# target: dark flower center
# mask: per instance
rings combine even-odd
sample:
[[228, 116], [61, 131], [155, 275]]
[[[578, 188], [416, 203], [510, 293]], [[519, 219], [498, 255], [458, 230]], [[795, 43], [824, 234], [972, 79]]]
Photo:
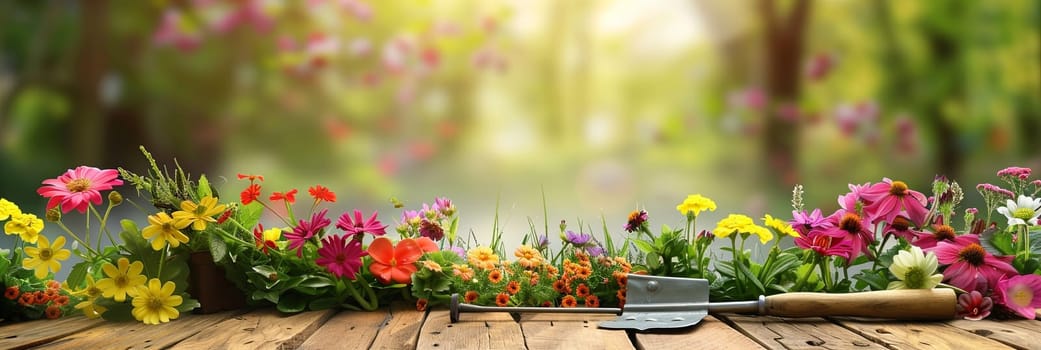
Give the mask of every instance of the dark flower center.
[[852, 213], [846, 213], [843, 217], [840, 222], [839, 228], [850, 233], [851, 234], [855, 234], [859, 232], [861, 228], [861, 220], [858, 214]]
[[971, 243], [960, 251], [958, 254], [960, 260], [964, 261], [974, 266], [982, 266], [984, 263], [984, 258], [986, 253], [983, 247], [976, 243]]
[[39, 259], [46, 261], [46, 260], [50, 260], [53, 254], [51, 249], [49, 248], [39, 249]]
[[951, 226], [945, 225], [937, 225], [933, 234], [934, 238], [938, 241], [953, 241], [956, 236], [954, 230]]
[[910, 227], [910, 221], [902, 216], [898, 216], [892, 221], [891, 225], [894, 230], [901, 231], [907, 231]]
[[78, 178], [80, 179], [75, 179], [66, 183], [66, 188], [71, 192], [83, 192], [89, 189], [92, 183], [87, 179], [83, 178]]
[[892, 195], [901, 197], [907, 194], [908, 187], [905, 182], [899, 181], [893, 181], [890, 188], [889, 193]]

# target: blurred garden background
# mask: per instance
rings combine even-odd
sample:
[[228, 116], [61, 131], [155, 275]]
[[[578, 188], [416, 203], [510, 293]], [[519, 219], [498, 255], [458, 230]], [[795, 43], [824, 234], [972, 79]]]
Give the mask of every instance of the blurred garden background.
[[42, 215], [46, 201], [35, 193], [41, 182], [79, 165], [147, 171], [140, 144], [172, 167], [174, 158], [192, 174], [206, 173], [229, 201], [248, 184], [235, 178], [236, 173], [264, 174], [265, 193], [322, 184], [337, 192], [336, 213], [355, 208], [380, 211], [383, 222], [393, 226], [400, 215], [391, 197], [413, 210], [441, 195], [453, 199], [461, 212], [460, 231], [488, 242], [497, 205], [509, 246], [529, 229], [529, 217], [539, 229], [565, 218], [574, 230], [580, 221], [599, 232], [601, 214], [617, 236], [631, 209], [648, 209], [652, 225], [684, 223], [674, 206], [696, 192], [714, 199], [721, 207], [699, 226], [707, 229], [728, 213], [788, 217], [792, 184], [805, 184], [807, 206], [832, 210], [848, 184], [898, 178], [924, 193], [936, 173], [960, 180], [970, 206], [982, 201], [972, 188], [979, 182], [995, 182], [994, 172], [1011, 164], [1041, 170], [1041, 2], [1028, 0], [971, 1], [737, 0], [506, 0], [464, 1], [270, 0], [30, 1], [0, 0], [0, 195]]

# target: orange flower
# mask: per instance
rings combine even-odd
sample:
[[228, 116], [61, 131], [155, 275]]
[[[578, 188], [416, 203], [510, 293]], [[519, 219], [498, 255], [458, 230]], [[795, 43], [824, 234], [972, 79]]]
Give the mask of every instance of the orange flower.
[[617, 290], [616, 294], [617, 300], [618, 298], [621, 303], [624, 303], [626, 299], [626, 289], [624, 288]]
[[488, 279], [491, 283], [496, 284], [497, 284], [501, 282], [503, 277], [501, 272], [499, 271], [501, 270], [493, 270], [488, 274]]
[[516, 281], [513, 281], [509, 282], [506, 288], [506, 291], [511, 295], [515, 295], [519, 292], [521, 288], [520, 284]]
[[243, 174], [239, 173], [238, 175], [237, 173], [237, 178], [241, 180], [243, 179], [247, 179], [251, 182], [253, 182], [256, 180], [264, 181], [264, 177], [261, 175]]
[[590, 276], [592, 272], [591, 268], [586, 266], [580, 266], [576, 271], [575, 275], [580, 279], [588, 279]]
[[368, 248], [368, 252], [373, 260], [369, 268], [378, 281], [384, 284], [396, 283], [407, 284], [411, 282], [411, 276], [417, 269], [415, 263], [423, 254], [418, 244], [412, 239], [403, 239], [395, 247], [389, 238], [379, 237], [372, 242]]
[[34, 294], [30, 293], [26, 292], [28, 293], [22, 293], [18, 301], [19, 305], [26, 307], [31, 305], [34, 304], [35, 298]]
[[631, 263], [627, 262], [625, 258], [621, 257], [615, 257], [615, 262], [622, 266], [623, 270], [623, 271], [627, 273], [631, 271]]
[[594, 308], [599, 307], [600, 303], [598, 297], [594, 295], [591, 295], [585, 298], [585, 306]]
[[295, 196], [299, 191], [296, 189], [292, 189], [284, 193], [282, 192], [274, 192], [268, 199], [272, 201], [277, 201], [282, 200], [289, 204], [295, 204]]
[[526, 245], [522, 245], [515, 251], [514, 255], [518, 258], [517, 261], [518, 264], [527, 269], [532, 269], [539, 266], [541, 264], [542, 258], [541, 254], [536, 250], [531, 247]]
[[553, 277], [557, 277], [559, 273], [559, 271], [556, 267], [552, 265], [548, 265], [547, 267], [547, 271], [550, 276]]
[[579, 284], [577, 288], [576, 289], [576, 296], [581, 297], [585, 297], [589, 296], [589, 289], [587, 285], [583, 283], [584, 284]]
[[19, 286], [11, 286], [6, 288], [5, 293], [5, 297], [10, 300], [15, 300], [19, 298], [20, 294], [20, 290]]
[[575, 258], [581, 263], [579, 264], [585, 265], [585, 263], [589, 263], [589, 256], [583, 252], [580, 251], [575, 253]]
[[327, 188], [320, 185], [316, 185], [308, 189], [310, 195], [315, 198], [315, 202], [325, 201], [331, 203], [336, 202], [336, 197], [335, 193], [331, 191]]
[[467, 303], [473, 303], [478, 299], [479, 295], [476, 291], [470, 290], [465, 293], [464, 297], [464, 301]]
[[568, 287], [566, 283], [562, 280], [557, 280], [553, 283], [553, 287], [556, 292], [559, 293], [563, 294], [568, 292]]
[[553, 307], [553, 303], [550, 301], [545, 301], [540, 305], [543, 307]]
[[617, 271], [613, 273], [613, 277], [614, 277], [619, 287], [625, 287], [627, 284], [627, 278], [628, 274], [620, 271]]
[[568, 295], [563, 298], [561, 302], [561, 306], [567, 308], [572, 308], [577, 306], [577, 301], [575, 297], [571, 295]]
[[54, 305], [63, 306], [69, 303], [69, 297], [65, 295], [59, 295], [59, 296], [53, 299], [52, 302]]
[[417, 302], [416, 307], [417, 311], [425, 311], [427, 307], [428, 303], [428, 300], [424, 298], [421, 298], [417, 300]]
[[537, 274], [532, 274], [529, 280], [531, 286], [533, 286], [537, 285], [540, 279], [539, 275]]
[[58, 289], [61, 287], [61, 283], [58, 282], [54, 280], [51, 280], [47, 282], [46, 285], [48, 289]]
[[508, 305], [509, 300], [509, 296], [505, 293], [499, 293], [496, 297], [496, 305], [500, 307], [504, 307]]
[[435, 272], [442, 272], [442, 268], [441, 265], [436, 262], [429, 260], [424, 260], [422, 263], [425, 269]]
[[473, 277], [473, 269], [466, 265], [459, 265], [453, 264], [452, 269], [453, 267], [453, 275], [460, 277], [463, 281], [470, 281]]
[[417, 243], [421, 249], [424, 253], [435, 252], [439, 251], [438, 245], [431, 239], [427, 237], [420, 237], [415, 239]]
[[34, 299], [34, 304], [40, 305], [48, 303], [50, 300], [50, 296], [41, 291], [35, 291], [34, 293], [33, 291]]
[[62, 312], [60, 307], [55, 305], [50, 305], [52, 306], [47, 307], [45, 313], [47, 318], [50, 319], [56, 319], [62, 316]]

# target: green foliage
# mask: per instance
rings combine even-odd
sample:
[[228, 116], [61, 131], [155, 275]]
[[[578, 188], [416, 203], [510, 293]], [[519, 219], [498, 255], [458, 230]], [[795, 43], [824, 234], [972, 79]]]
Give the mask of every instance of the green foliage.
[[[150, 164], [150, 168], [145, 175], [139, 175], [123, 168], [118, 168], [122, 178], [135, 187], [139, 194], [144, 191], [150, 194], [152, 203], [156, 208], [170, 212], [179, 210], [181, 202], [186, 200], [197, 201], [202, 197], [198, 195], [205, 193], [216, 193], [204, 176], [200, 177], [199, 185], [190, 180], [190, 177], [175, 160], [175, 168], [172, 174], [165, 168], [161, 169], [155, 160], [145, 147], [141, 145], [140, 150]], [[200, 186], [205, 185], [205, 189]]]

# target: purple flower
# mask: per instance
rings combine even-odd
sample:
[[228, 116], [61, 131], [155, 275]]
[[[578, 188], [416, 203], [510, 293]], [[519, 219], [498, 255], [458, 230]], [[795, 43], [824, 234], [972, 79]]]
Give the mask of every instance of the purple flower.
[[815, 229], [824, 227], [828, 224], [826, 220], [822, 215], [820, 209], [814, 209], [811, 214], [807, 214], [805, 211], [792, 211], [793, 220], [789, 222], [796, 231], [800, 233], [800, 235], [806, 235], [811, 231]]
[[365, 233], [369, 233], [375, 236], [381, 236], [385, 234], [385, 229], [387, 226], [383, 225], [376, 219], [378, 211], [374, 212], [367, 220], [363, 221], [361, 211], [357, 210], [354, 210], [354, 221], [348, 213], [341, 215], [337, 223], [336, 227], [344, 231], [348, 234], [356, 236], [355, 239], [361, 238], [359, 236]]
[[590, 242], [593, 236], [583, 233], [576, 233], [572, 231], [568, 230], [565, 236], [565, 240], [566, 242], [576, 246], [584, 246]]
[[435, 199], [434, 208], [444, 216], [449, 217], [455, 214], [456, 208], [453, 204], [450, 199], [443, 197], [439, 197]]
[[288, 248], [297, 250], [298, 257], [302, 255], [302, 249], [305, 243], [317, 234], [332, 222], [324, 216], [327, 214], [327, 209], [323, 209], [313, 214], [310, 221], [299, 220], [298, 226], [294, 227], [292, 232], [286, 233], [286, 237], [290, 244]]
[[844, 195], [838, 196], [838, 202], [840, 207], [848, 211], [855, 211], [857, 202], [861, 202], [865, 205], [868, 204], [864, 198], [862, 198], [862, 193], [870, 187], [870, 183], [865, 183], [861, 185], [851, 184], [848, 185], [850, 192]]
[[542, 235], [537, 237], [537, 249], [542, 250], [546, 249], [549, 245], [548, 235]]
[[401, 218], [401, 222], [410, 225], [415, 225], [419, 224], [422, 219], [422, 217], [419, 211], [409, 210], [403, 210]]
[[324, 267], [333, 275], [337, 277], [344, 277], [353, 280], [362, 266], [362, 257], [368, 254], [362, 248], [361, 242], [356, 240], [346, 240], [343, 236], [335, 235], [331, 235], [322, 240], [323, 246], [318, 251], [319, 257], [315, 263]]
[[465, 250], [461, 247], [455, 246], [453, 246], [449, 248], [449, 252], [450, 251], [456, 254], [462, 259], [466, 260], [466, 254]]
[[970, 208], [966, 209], [966, 214], [970, 214], [974, 215], [978, 214], [978, 209], [976, 208]]
[[604, 249], [598, 245], [594, 245], [586, 248], [586, 252], [592, 257], [599, 257], [603, 255], [604, 253]]

